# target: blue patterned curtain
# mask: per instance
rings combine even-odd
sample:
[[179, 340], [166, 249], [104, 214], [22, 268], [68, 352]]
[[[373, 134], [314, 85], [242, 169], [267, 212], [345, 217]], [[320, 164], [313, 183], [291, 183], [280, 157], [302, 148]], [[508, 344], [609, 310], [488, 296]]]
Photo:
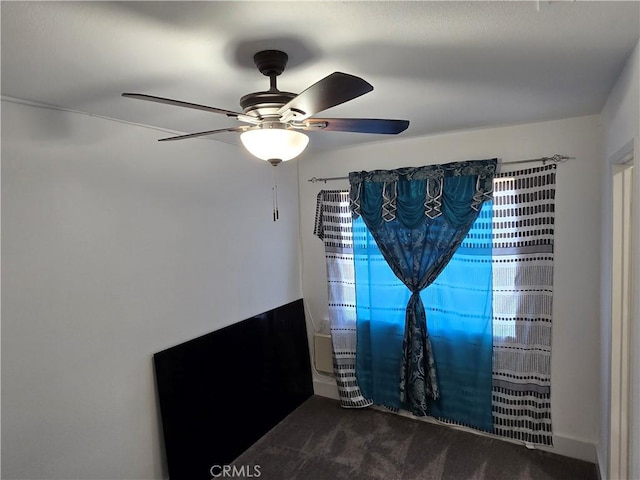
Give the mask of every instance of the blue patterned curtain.
[[356, 330], [355, 374], [363, 395], [377, 404], [396, 410], [403, 408], [399, 395], [400, 372], [402, 356], [406, 307], [411, 293], [393, 272], [382, 255], [361, 217], [352, 221], [354, 264], [354, 278]]
[[439, 377], [440, 398], [428, 402], [428, 414], [441, 420], [464, 425], [488, 432], [494, 432], [492, 409], [493, 298], [492, 293], [492, 212], [493, 202], [486, 201], [477, 219], [446, 267], [434, 282], [421, 293], [427, 315], [427, 325], [434, 354], [436, 367]]
[[[399, 401], [415, 415], [426, 415], [428, 399], [440, 398], [433, 351], [427, 332], [426, 315], [420, 292], [433, 282], [447, 264], [477, 218], [483, 202], [490, 199], [493, 188], [493, 178], [497, 162], [493, 159], [386, 171], [354, 172], [349, 174], [351, 211], [354, 219], [361, 217], [383, 256], [393, 272], [411, 292], [405, 311], [405, 324], [399, 380]], [[366, 390], [366, 381], [361, 380], [360, 361], [357, 365], [358, 380], [365, 396], [371, 397]]]

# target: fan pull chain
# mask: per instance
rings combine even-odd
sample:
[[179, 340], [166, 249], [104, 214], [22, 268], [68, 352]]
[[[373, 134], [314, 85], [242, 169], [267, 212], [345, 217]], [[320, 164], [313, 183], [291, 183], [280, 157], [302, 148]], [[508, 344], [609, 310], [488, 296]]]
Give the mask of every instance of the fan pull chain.
[[276, 173], [272, 168], [274, 187], [273, 185], [272, 189], [273, 217], [273, 221], [276, 222], [279, 218], [277, 190]]
[[279, 218], [278, 202], [277, 193], [277, 185], [272, 188], [273, 194], [273, 220], [274, 222], [278, 220]]

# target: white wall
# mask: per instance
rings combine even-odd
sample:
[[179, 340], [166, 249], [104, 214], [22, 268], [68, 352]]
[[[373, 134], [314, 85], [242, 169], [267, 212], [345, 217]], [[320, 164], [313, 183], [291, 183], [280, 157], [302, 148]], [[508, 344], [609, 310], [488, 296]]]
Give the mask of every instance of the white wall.
[[[601, 390], [601, 411], [600, 442], [598, 448], [598, 458], [600, 469], [603, 474], [608, 471], [609, 460], [610, 410], [610, 384], [611, 300], [611, 276], [612, 260], [611, 256], [612, 226], [610, 213], [612, 209], [612, 194], [611, 190], [612, 164], [622, 159], [625, 153], [634, 153], [635, 185], [634, 215], [635, 225], [635, 250], [640, 256], [640, 171], [640, 89], [640, 41], [635, 48], [610, 94], [602, 113], [603, 127], [602, 180], [603, 201], [602, 206], [603, 217], [602, 240], [602, 273], [601, 286], [602, 294], [601, 317], [602, 359]], [[633, 410], [631, 417], [631, 479], [640, 478], [640, 299], [640, 270], [635, 262], [634, 298], [635, 302], [632, 324], [632, 345], [630, 350], [634, 355], [632, 371], [632, 397], [630, 403]]]
[[295, 162], [278, 166], [280, 222], [272, 222], [270, 165], [250, 157], [237, 147], [205, 139], [165, 144], [156, 141], [164, 133], [92, 117], [2, 102], [2, 479], [153, 479], [166, 478], [152, 365], [153, 353], [301, 297], [299, 276], [297, 176]]
[[[314, 157], [300, 162], [301, 232], [303, 255], [303, 291], [310, 313], [318, 324], [327, 319], [326, 277], [322, 242], [312, 235], [316, 196], [319, 190], [348, 187], [347, 180], [313, 184], [306, 181], [312, 177], [332, 177], [346, 175], [349, 171], [383, 169], [465, 160], [498, 157], [505, 161], [549, 156], [556, 153], [577, 157], [558, 166], [556, 200], [555, 266], [554, 291], [554, 320], [552, 344], [552, 409], [555, 452], [594, 461], [599, 419], [599, 346], [600, 210], [600, 118], [596, 115], [548, 122], [454, 133], [423, 138], [399, 139], [389, 143], [357, 147]], [[335, 396], [335, 387], [328, 378], [315, 375], [316, 393]]]

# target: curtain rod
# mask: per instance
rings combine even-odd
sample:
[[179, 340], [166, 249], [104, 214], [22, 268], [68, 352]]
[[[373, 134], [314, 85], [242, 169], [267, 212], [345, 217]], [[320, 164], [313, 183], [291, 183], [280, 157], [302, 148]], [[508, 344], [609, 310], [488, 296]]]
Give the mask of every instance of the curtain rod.
[[[575, 157], [566, 156], [566, 155], [555, 154], [550, 157], [543, 157], [532, 159], [521, 160], [505, 162], [499, 162], [498, 166], [502, 165], [511, 164], [520, 164], [536, 162], [542, 162], [544, 166], [548, 162], [561, 163], [571, 159], [575, 159]], [[350, 178], [347, 176], [343, 176], [339, 177], [329, 177], [323, 178], [313, 177], [307, 180], [307, 181], [312, 183], [323, 182], [338, 180], [344, 180]]]

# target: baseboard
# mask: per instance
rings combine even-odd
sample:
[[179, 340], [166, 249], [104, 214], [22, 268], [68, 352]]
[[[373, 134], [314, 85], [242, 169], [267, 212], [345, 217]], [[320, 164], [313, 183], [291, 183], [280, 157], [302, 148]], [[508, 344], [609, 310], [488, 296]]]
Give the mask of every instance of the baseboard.
[[314, 392], [316, 395], [337, 400], [339, 400], [338, 392], [336, 383], [334, 379], [330, 377], [326, 377], [320, 378], [314, 374], [313, 383]]
[[553, 453], [590, 462], [596, 464], [598, 467], [598, 459], [596, 450], [596, 446], [592, 443], [582, 440], [570, 437], [562, 436], [557, 434], [553, 436], [554, 447], [536, 446], [535, 448]]
[[[599, 463], [595, 445], [589, 442], [574, 438], [555, 434], [553, 437], [554, 446], [550, 447], [540, 445], [536, 445], [534, 448], [569, 457], [594, 463], [598, 467], [599, 473], [601, 469]], [[337, 387], [334, 379], [327, 377], [319, 377], [314, 375], [313, 381], [314, 393], [317, 395], [337, 400], [339, 400]], [[460, 428], [471, 433], [489, 436], [497, 439], [519, 444], [524, 444], [518, 441], [483, 433], [469, 428], [461, 427], [453, 427]], [[408, 414], [405, 415], [425, 421], [430, 421], [431, 417], [418, 418]], [[433, 420], [434, 424], [439, 422]], [[600, 476], [601, 479], [606, 477]]]

